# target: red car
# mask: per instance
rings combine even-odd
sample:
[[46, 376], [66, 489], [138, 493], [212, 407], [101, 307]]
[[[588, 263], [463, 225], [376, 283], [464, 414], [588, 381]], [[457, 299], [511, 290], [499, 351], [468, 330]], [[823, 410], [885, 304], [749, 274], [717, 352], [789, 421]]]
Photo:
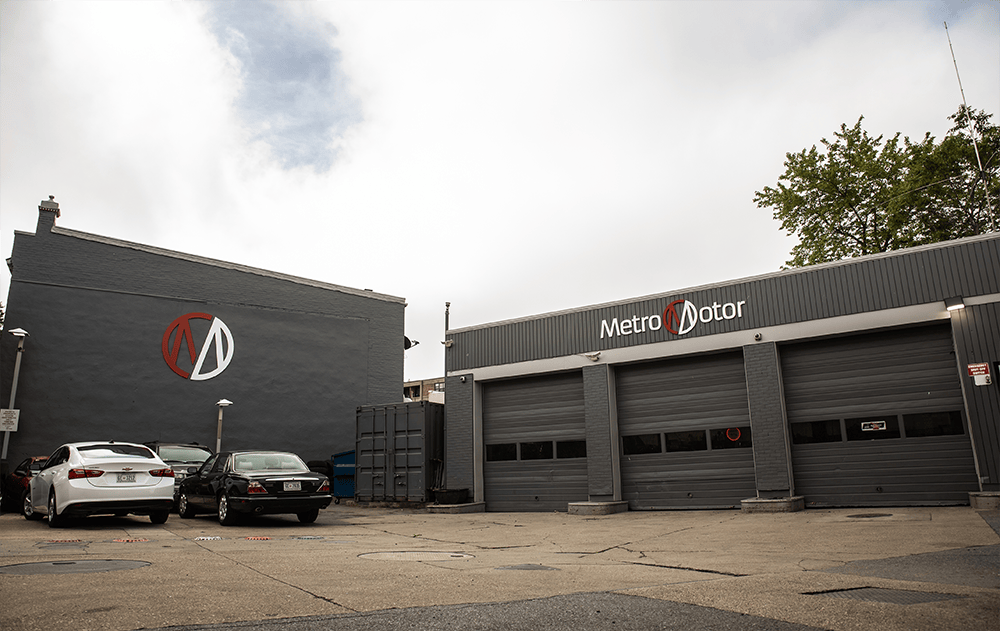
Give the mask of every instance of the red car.
[[44, 465], [47, 460], [47, 456], [36, 456], [24, 459], [21, 463], [2, 480], [2, 495], [4, 504], [12, 510], [19, 511], [23, 502], [24, 493], [28, 486], [30, 478], [36, 474]]

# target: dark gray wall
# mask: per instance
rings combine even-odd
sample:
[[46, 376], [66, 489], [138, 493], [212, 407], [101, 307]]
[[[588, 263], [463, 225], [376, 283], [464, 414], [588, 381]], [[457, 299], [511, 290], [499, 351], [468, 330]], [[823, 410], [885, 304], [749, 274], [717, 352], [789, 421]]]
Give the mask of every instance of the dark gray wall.
[[445, 446], [445, 477], [447, 489], [470, 489], [470, 497], [474, 488], [475, 475], [473, 458], [475, 449], [479, 448], [474, 441], [474, 395], [475, 385], [471, 376], [464, 379], [457, 377], [446, 377]]
[[[28, 330], [15, 405], [22, 410], [19, 431], [12, 434], [8, 462], [28, 455], [47, 454], [62, 442], [91, 439], [193, 441], [215, 446], [218, 399], [225, 398], [235, 403], [224, 412], [223, 448], [279, 448], [294, 451], [311, 460], [354, 448], [355, 407], [400, 399], [404, 300], [351, 290], [339, 291], [318, 283], [173, 254], [146, 251], [90, 235], [57, 229], [49, 234], [43, 211], [37, 234], [16, 234], [6, 327]], [[207, 381], [187, 381], [170, 370], [162, 355], [161, 342], [169, 324], [180, 315], [201, 311], [224, 320], [233, 334], [235, 353], [225, 372]], [[2, 401], [7, 404], [13, 368], [14, 336], [2, 335]], [[208, 321], [194, 321], [196, 345], [206, 336]]]

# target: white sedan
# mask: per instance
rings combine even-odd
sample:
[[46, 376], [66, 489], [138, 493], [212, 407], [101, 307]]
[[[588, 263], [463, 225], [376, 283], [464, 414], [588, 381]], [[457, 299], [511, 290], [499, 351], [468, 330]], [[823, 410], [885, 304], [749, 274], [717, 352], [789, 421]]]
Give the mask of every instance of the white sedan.
[[166, 522], [173, 503], [174, 473], [153, 451], [143, 445], [112, 441], [68, 443], [57, 449], [48, 459], [44, 467], [30, 479], [29, 489], [25, 496], [23, 512], [26, 519], [40, 519], [45, 516], [50, 526], [59, 527], [68, 517], [82, 517], [98, 514], [133, 514], [148, 515], [155, 525]]

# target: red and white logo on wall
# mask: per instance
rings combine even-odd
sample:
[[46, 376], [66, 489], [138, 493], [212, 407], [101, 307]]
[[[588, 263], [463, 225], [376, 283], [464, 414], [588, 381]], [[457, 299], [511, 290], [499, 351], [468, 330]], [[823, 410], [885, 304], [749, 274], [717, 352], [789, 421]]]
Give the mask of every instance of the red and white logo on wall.
[[[231, 331], [222, 320], [209, 314], [196, 312], [186, 314], [177, 318], [167, 327], [162, 340], [162, 351], [163, 357], [170, 369], [182, 378], [197, 381], [208, 380], [221, 374], [231, 362], [234, 351], [234, 343]], [[196, 353], [196, 344], [191, 326], [191, 320], [207, 320], [211, 323], [208, 333], [200, 347], [200, 352]], [[187, 347], [189, 357], [193, 367], [190, 372], [177, 365], [183, 345]]]

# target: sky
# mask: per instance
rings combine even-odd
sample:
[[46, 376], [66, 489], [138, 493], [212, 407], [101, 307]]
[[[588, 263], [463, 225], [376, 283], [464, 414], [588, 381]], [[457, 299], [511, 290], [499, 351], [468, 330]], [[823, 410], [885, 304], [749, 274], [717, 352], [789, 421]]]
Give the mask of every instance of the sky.
[[[15, 231], [35, 231], [38, 203], [52, 194], [61, 205], [61, 227], [406, 298], [405, 334], [420, 344], [405, 352], [404, 377], [411, 380], [442, 376], [445, 302], [449, 302], [452, 329], [655, 294], [780, 270], [796, 241], [752, 197], [783, 174], [785, 154], [810, 147], [862, 116], [869, 134], [943, 137], [962, 98], [949, 44], [950, 36], [968, 105], [1000, 115], [1000, 1], [624, 2], [42, 2], [3, 0], [0, 4], [0, 251], [9, 258]], [[11, 274], [1, 266], [0, 293], [5, 304]]]

